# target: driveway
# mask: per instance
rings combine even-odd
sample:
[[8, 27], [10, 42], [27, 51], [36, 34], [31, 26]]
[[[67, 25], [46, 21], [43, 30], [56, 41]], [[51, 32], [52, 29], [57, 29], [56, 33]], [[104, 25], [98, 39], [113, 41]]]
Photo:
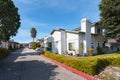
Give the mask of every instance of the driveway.
[[39, 56], [40, 55], [35, 55], [36, 52], [33, 50], [26, 48], [22, 49], [21, 49], [13, 53], [8, 57], [5, 59], [1, 61], [0, 62], [0, 80], [87, 80], [83, 78], [63, 68], [59, 66], [58, 66], [44, 58]]

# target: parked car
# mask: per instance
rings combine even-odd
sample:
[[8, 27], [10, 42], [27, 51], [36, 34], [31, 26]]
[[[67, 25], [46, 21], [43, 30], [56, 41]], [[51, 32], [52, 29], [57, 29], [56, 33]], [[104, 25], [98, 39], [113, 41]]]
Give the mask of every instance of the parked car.
[[37, 53], [36, 52], [37, 55], [42, 54], [44, 53], [44, 49], [41, 47], [39, 47], [35, 49]]

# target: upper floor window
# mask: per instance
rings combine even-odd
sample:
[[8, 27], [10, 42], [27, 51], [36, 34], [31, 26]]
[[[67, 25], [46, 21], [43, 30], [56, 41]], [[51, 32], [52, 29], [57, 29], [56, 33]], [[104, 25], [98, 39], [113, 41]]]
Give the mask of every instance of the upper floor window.
[[101, 32], [99, 27], [98, 29], [97, 27], [97, 33], [100, 33]]

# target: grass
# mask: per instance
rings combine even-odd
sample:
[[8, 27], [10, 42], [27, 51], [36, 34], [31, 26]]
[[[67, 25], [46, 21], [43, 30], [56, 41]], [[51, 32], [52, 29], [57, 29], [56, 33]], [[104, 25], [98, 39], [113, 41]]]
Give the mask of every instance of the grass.
[[88, 58], [92, 57], [90, 58], [95, 57], [106, 57], [118, 55], [119, 57], [120, 53], [118, 52], [114, 53], [110, 53], [98, 55], [92, 56], [82, 57], [84, 56], [77, 56], [79, 57], [75, 56], [68, 56], [66, 57], [73, 58], [84, 59]]

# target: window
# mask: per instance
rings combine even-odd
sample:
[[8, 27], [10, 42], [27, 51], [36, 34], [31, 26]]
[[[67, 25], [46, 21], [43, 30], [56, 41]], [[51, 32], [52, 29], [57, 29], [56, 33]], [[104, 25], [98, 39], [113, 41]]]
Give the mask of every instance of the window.
[[105, 47], [105, 42], [106, 44], [105, 40], [103, 44], [102, 45], [104, 49]]
[[70, 51], [74, 51], [75, 50], [74, 47], [74, 43], [69, 43], [69, 49]]
[[92, 47], [90, 48], [94, 48], [93, 43], [92, 42], [91, 45]]
[[100, 28], [97, 28], [97, 33], [100, 33]]

